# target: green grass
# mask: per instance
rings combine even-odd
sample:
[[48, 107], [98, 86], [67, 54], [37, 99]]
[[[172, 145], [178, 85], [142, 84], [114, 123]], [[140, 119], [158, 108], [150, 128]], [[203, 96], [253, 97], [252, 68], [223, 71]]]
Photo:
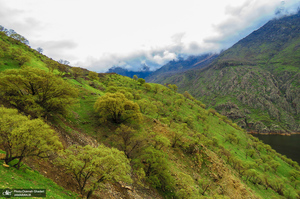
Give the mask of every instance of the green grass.
[[47, 178], [35, 171], [24, 165], [22, 166], [20, 170], [18, 170], [12, 167], [7, 168], [1, 165], [5, 162], [0, 160], [0, 189], [7, 189], [5, 188], [12, 189], [46, 189], [46, 198], [57, 199], [68, 199], [79, 198], [78, 195], [59, 186], [51, 180]]

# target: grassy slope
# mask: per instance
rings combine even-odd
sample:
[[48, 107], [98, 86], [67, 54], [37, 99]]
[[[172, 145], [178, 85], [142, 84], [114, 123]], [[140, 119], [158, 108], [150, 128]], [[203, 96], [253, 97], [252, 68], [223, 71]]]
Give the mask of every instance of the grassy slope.
[[[194, 198], [201, 196], [206, 184], [210, 185], [204, 194], [205, 198], [224, 195], [230, 198], [280, 198], [281, 196], [270, 188], [266, 189], [262, 184], [254, 183], [246, 179], [245, 174], [239, 174], [240, 170], [234, 167], [237, 160], [248, 162], [249, 168], [255, 169], [259, 175], [268, 175], [268, 179], [281, 179], [284, 183], [285, 190], [291, 190], [292, 198], [296, 198], [296, 190], [290, 181], [288, 172], [292, 169], [291, 164], [295, 164], [273, 151], [269, 152], [263, 147], [259, 149], [254, 146], [259, 145], [265, 146], [244, 132], [230, 121], [224, 122], [218, 114], [214, 116], [194, 102], [160, 85], [160, 93], [155, 94], [153, 90], [148, 91], [132, 79], [117, 75], [106, 75], [96, 83], [106, 90], [110, 85], [118, 86], [120, 91], [125, 89], [129, 92], [139, 94], [142, 99], [147, 99], [151, 102], [159, 101], [163, 103], [163, 112], [157, 119], [157, 114], [144, 114], [144, 121], [138, 125], [133, 122], [126, 123], [136, 129], [149, 144], [145, 145], [152, 145], [159, 136], [166, 138], [170, 143], [174, 142], [175, 136], [178, 131], [178, 124], [188, 123], [188, 127], [180, 137], [175, 147], [166, 144], [159, 150], [166, 155], [165, 161], [169, 164], [168, 170], [174, 183], [170, 189], [166, 190], [158, 189], [164, 197], [170, 198], [182, 194], [186, 197]], [[75, 106], [67, 118], [54, 117], [52, 125], [61, 129], [70, 136], [81, 133], [89, 135], [108, 146], [118, 147], [118, 143], [111, 138], [118, 126], [110, 123], [100, 124], [93, 110], [93, 105], [97, 98], [105, 93], [90, 86], [90, 80], [85, 80], [80, 78], [76, 80], [71, 78], [67, 80], [80, 89], [79, 105]], [[14, 183], [12, 187], [25, 188], [33, 186], [43, 187], [52, 181], [46, 180], [40, 175], [30, 170], [25, 170], [28, 172], [17, 171], [11, 168], [7, 169], [1, 168], [0, 172], [5, 172], [6, 176], [14, 176], [15, 179], [0, 177], [3, 182]], [[267, 155], [281, 164], [276, 171], [271, 171], [264, 172], [263, 167], [255, 164], [255, 161]], [[37, 54], [29, 53], [31, 59], [28, 65], [48, 70], [39, 59]], [[19, 68], [17, 62], [2, 57], [2, 61], [7, 64], [0, 66], [1, 71], [11, 68]], [[65, 198], [63, 189], [53, 183], [49, 192], [55, 193], [54, 198]], [[255, 148], [254, 158], [246, 158], [247, 147]], [[132, 159], [132, 165], [134, 169], [136, 159], [138, 162], [141, 154], [137, 153]], [[226, 149], [232, 154], [228, 158], [221, 152]], [[202, 120], [195, 118], [199, 113], [207, 118]], [[172, 124], [165, 122], [164, 118], [172, 118]], [[232, 141], [227, 140], [229, 134], [236, 138]], [[183, 98], [183, 104], [179, 105], [176, 101]], [[188, 116], [192, 116], [192, 122], [187, 122]], [[150, 186], [144, 179], [143, 186]], [[177, 116], [171, 115], [173, 111]], [[150, 84], [153, 88], [155, 84]], [[131, 99], [136, 102], [139, 100]]]
[[[46, 194], [47, 198], [56, 199], [75, 198], [79, 198], [78, 195], [59, 186], [54, 182], [52, 180], [45, 177], [38, 172], [33, 170], [27, 166], [23, 166], [20, 170], [18, 170], [12, 167], [6, 168], [1, 165], [5, 162], [0, 160], [0, 165], [1, 163], [0, 170], [0, 189], [8, 189], [6, 188], [13, 189], [46, 189]], [[1, 151], [0, 151], [1, 154], [3, 152]]]
[[[194, 154], [187, 154], [184, 150], [184, 145], [194, 141], [203, 144], [207, 147], [207, 152], [211, 158], [215, 156], [223, 158], [218, 152], [220, 146], [224, 146], [224, 148], [230, 150], [232, 155], [246, 162], [245, 153], [247, 144], [251, 142], [251, 136], [244, 133], [219, 120], [219, 118], [210, 115], [205, 122], [200, 121], [198, 122], [194, 121], [194, 125], [182, 139], [181, 147], [170, 147], [163, 152], [168, 154], [171, 164], [171, 172], [177, 173], [182, 172], [195, 177], [194, 186], [197, 187], [196, 176], [198, 176], [198, 180], [205, 177], [202, 175], [206, 172], [211, 173], [213, 168], [202, 164], [200, 166], [196, 164]], [[152, 101], [161, 101], [165, 104], [171, 103], [165, 106], [167, 114], [171, 112], [176, 111], [183, 119], [192, 116], [195, 121], [195, 115], [199, 112], [206, 112], [202, 108], [196, 105], [192, 101], [188, 100], [178, 108], [174, 103], [176, 100], [181, 99], [180, 95], [171, 93], [167, 90], [163, 93], [154, 94], [154, 91], [146, 91], [143, 87], [139, 86], [132, 79], [116, 75], [109, 76], [110, 82], [114, 82], [115, 84], [126, 88], [139, 89], [143, 92], [140, 93], [141, 98], [149, 99]], [[85, 132], [95, 136], [99, 141], [111, 146], [117, 147], [117, 145], [106, 138], [117, 128], [113, 125], [108, 127], [103, 125], [97, 126], [92, 122], [85, 123], [81, 121], [89, 121], [88, 117], [93, 114], [92, 104], [97, 100], [94, 96], [84, 96], [84, 100], [80, 102], [85, 111], [83, 113], [80, 109], [73, 111], [77, 113], [70, 117], [70, 121], [78, 121], [73, 125]], [[140, 126], [139, 131], [143, 134], [148, 134], [151, 132], [160, 133], [171, 141], [173, 140], [172, 133], [173, 129], [161, 124], [153, 125], [152, 119], [156, 118], [156, 115], [147, 115], [144, 123]], [[293, 168], [276, 156], [274, 157], [280, 164], [277, 173], [270, 171], [266, 173], [272, 179], [281, 177], [285, 182], [289, 181], [287, 172]], [[260, 185], [254, 185], [246, 181], [245, 186], [253, 191], [262, 198], [273, 196], [278, 197], [276, 193], [270, 189], [266, 190]], [[233, 178], [243, 181], [233, 169], [230, 163], [223, 162], [221, 165], [228, 169], [228, 175]], [[236, 135], [240, 140], [239, 144], [226, 142], [225, 136], [230, 133]], [[248, 157], [247, 161], [253, 161], [268, 153], [263, 150], [257, 152], [253, 159]], [[262, 175], [264, 173], [262, 167], [255, 167], [258, 172]], [[215, 146], [211, 145], [214, 136], [217, 140], [218, 144]], [[209, 127], [207, 133], [203, 130], [207, 125]], [[290, 184], [286, 183], [285, 186], [290, 189], [292, 189]], [[215, 183], [212, 187], [220, 186]], [[106, 87], [106, 82], [101, 86]], [[193, 108], [187, 104], [193, 104]], [[162, 130], [156, 130], [162, 127]], [[212, 188], [210, 195], [213, 193]], [[196, 167], [196, 173], [194, 169]]]

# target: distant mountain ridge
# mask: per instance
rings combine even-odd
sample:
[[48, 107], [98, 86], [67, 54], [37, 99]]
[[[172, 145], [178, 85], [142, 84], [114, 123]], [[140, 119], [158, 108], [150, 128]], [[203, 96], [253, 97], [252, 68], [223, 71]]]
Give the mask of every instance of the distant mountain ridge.
[[145, 65], [138, 71], [133, 71], [120, 67], [116, 67], [116, 66], [111, 68], [106, 72], [109, 73], [117, 73], [117, 74], [125, 76], [130, 77], [132, 78], [135, 74], [136, 75], [140, 78], [145, 78], [150, 75], [154, 71], [150, 71], [149, 67]]
[[195, 68], [202, 68], [206, 66], [211, 63], [214, 59], [218, 57], [218, 55], [216, 54], [204, 54], [202, 55], [194, 56], [189, 56], [185, 59], [181, 57], [180, 56], [178, 60], [173, 60], [164, 65], [160, 68], [154, 71], [150, 71], [149, 67], [145, 65], [141, 67], [141, 69], [137, 71], [128, 70], [128, 69], [116, 66], [113, 67], [108, 70], [107, 73], [116, 73], [120, 75], [126, 76], [132, 78], [136, 74], [139, 78], [143, 78], [150, 82], [154, 82], [157, 80], [155, 79], [163, 78], [167, 77], [173, 74], [183, 72], [190, 69]]
[[171, 61], [154, 72], [147, 77], [146, 80], [152, 82], [156, 82], [157, 80], [166, 78], [176, 73], [180, 73], [190, 69], [198, 68], [199, 69], [204, 67], [210, 64], [213, 60], [217, 58], [219, 56], [216, 54], [202, 54], [204, 55], [194, 56], [190, 56], [186, 59], [180, 58], [176, 62], [175, 60]]
[[179, 74], [173, 74], [166, 78], [153, 78], [155, 83], [169, 83], [176, 84], [179, 88], [180, 92], [188, 91], [197, 98], [201, 99], [205, 103], [227, 116], [249, 131], [265, 133], [275, 133], [300, 132], [300, 42], [300, 13], [294, 15], [272, 20], [240, 41], [230, 48], [219, 55], [208, 67], [201, 69], [192, 69]]

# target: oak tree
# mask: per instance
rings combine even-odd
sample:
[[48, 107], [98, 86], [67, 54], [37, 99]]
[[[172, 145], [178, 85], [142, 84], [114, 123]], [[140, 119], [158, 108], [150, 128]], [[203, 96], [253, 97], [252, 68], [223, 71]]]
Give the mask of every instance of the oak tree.
[[98, 81], [99, 80], [98, 73], [91, 71], [90, 70], [88, 75], [90, 79]]
[[50, 128], [44, 121], [40, 119], [36, 119], [30, 120], [30, 118], [26, 116], [19, 114], [16, 109], [11, 109], [0, 107], [0, 142], [4, 149], [6, 153], [5, 160], [6, 164], [16, 159], [18, 160], [13, 166], [17, 167], [19, 170], [21, 161], [26, 157], [32, 157], [47, 158], [49, 153], [57, 150], [63, 147], [55, 131]]
[[115, 135], [111, 137], [117, 144], [118, 145], [118, 149], [124, 151], [125, 155], [129, 158], [131, 158], [134, 152], [138, 150], [142, 145], [143, 140], [140, 137], [137, 131], [130, 127], [123, 124], [121, 124], [119, 128], [116, 129], [115, 134]]
[[49, 72], [52, 72], [56, 69], [58, 69], [59, 63], [51, 59], [46, 59], [45, 61], [44, 59], [44, 64], [45, 62], [46, 66], [49, 70]]
[[71, 73], [72, 73], [75, 79], [79, 77], [83, 74], [83, 70], [79, 67], [72, 67], [71, 69]]
[[140, 166], [144, 169], [147, 181], [155, 187], [165, 190], [171, 188], [173, 185], [174, 181], [169, 171], [170, 171], [170, 163], [169, 163], [167, 155], [162, 151], [157, 149], [152, 146], [148, 146], [145, 150], [144, 149], [141, 156], [139, 157], [141, 165]]
[[66, 172], [71, 173], [75, 178], [79, 187], [80, 191], [82, 195], [87, 192], [86, 198], [90, 198], [94, 191], [98, 189], [102, 185], [107, 182], [117, 182], [121, 181], [129, 183], [132, 181], [129, 175], [131, 168], [129, 164], [129, 160], [125, 156], [124, 152], [122, 152], [114, 148], [109, 148], [103, 145], [101, 145], [96, 148], [89, 145], [83, 146], [85, 147], [72, 145], [72, 146], [65, 150], [57, 160], [57, 164], [61, 165], [65, 168]]
[[150, 115], [157, 113], [158, 110], [155, 104], [150, 102], [149, 100], [145, 99], [140, 99], [142, 100], [138, 100], [137, 102], [140, 108], [140, 110], [143, 114]]
[[101, 122], [105, 122], [108, 120], [110, 120], [115, 123], [119, 124], [126, 121], [130, 119], [136, 120], [140, 120], [141, 118], [140, 108], [138, 104], [126, 98], [125, 95], [119, 92], [115, 92], [117, 93], [106, 93], [105, 95], [98, 98], [94, 105], [94, 108], [101, 118], [100, 119]]
[[140, 85], [143, 85], [145, 83], [145, 79], [141, 78], [140, 78], [137, 80]]
[[138, 76], [136, 75], [134, 75], [133, 78], [134, 80], [138, 80]]
[[0, 74], [0, 97], [5, 101], [16, 107], [18, 109], [22, 111], [35, 117], [45, 117], [51, 113], [65, 114], [70, 106], [77, 102], [78, 90], [70, 84], [59, 77], [40, 69], [30, 67], [26, 67], [18, 70], [14, 69], [6, 70]]

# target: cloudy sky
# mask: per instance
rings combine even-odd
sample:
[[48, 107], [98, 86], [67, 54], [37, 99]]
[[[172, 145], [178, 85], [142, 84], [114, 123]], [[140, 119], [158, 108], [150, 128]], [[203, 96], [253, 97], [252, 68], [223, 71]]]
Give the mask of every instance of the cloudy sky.
[[300, 4], [299, 0], [186, 0], [0, 0], [0, 24], [6, 28], [14, 30], [28, 39], [32, 48], [40, 47], [44, 50], [43, 54], [56, 60], [62, 59], [70, 61], [72, 66], [78, 66], [99, 72], [104, 72], [112, 66], [120, 66], [131, 69], [138, 69], [143, 64], [150, 66], [153, 70], [171, 60], [184, 55], [195, 55], [210, 52], [214, 53], [227, 48], [260, 27], [269, 20], [275, 17], [276, 11], [280, 10], [284, 13], [292, 13], [296, 11]]

